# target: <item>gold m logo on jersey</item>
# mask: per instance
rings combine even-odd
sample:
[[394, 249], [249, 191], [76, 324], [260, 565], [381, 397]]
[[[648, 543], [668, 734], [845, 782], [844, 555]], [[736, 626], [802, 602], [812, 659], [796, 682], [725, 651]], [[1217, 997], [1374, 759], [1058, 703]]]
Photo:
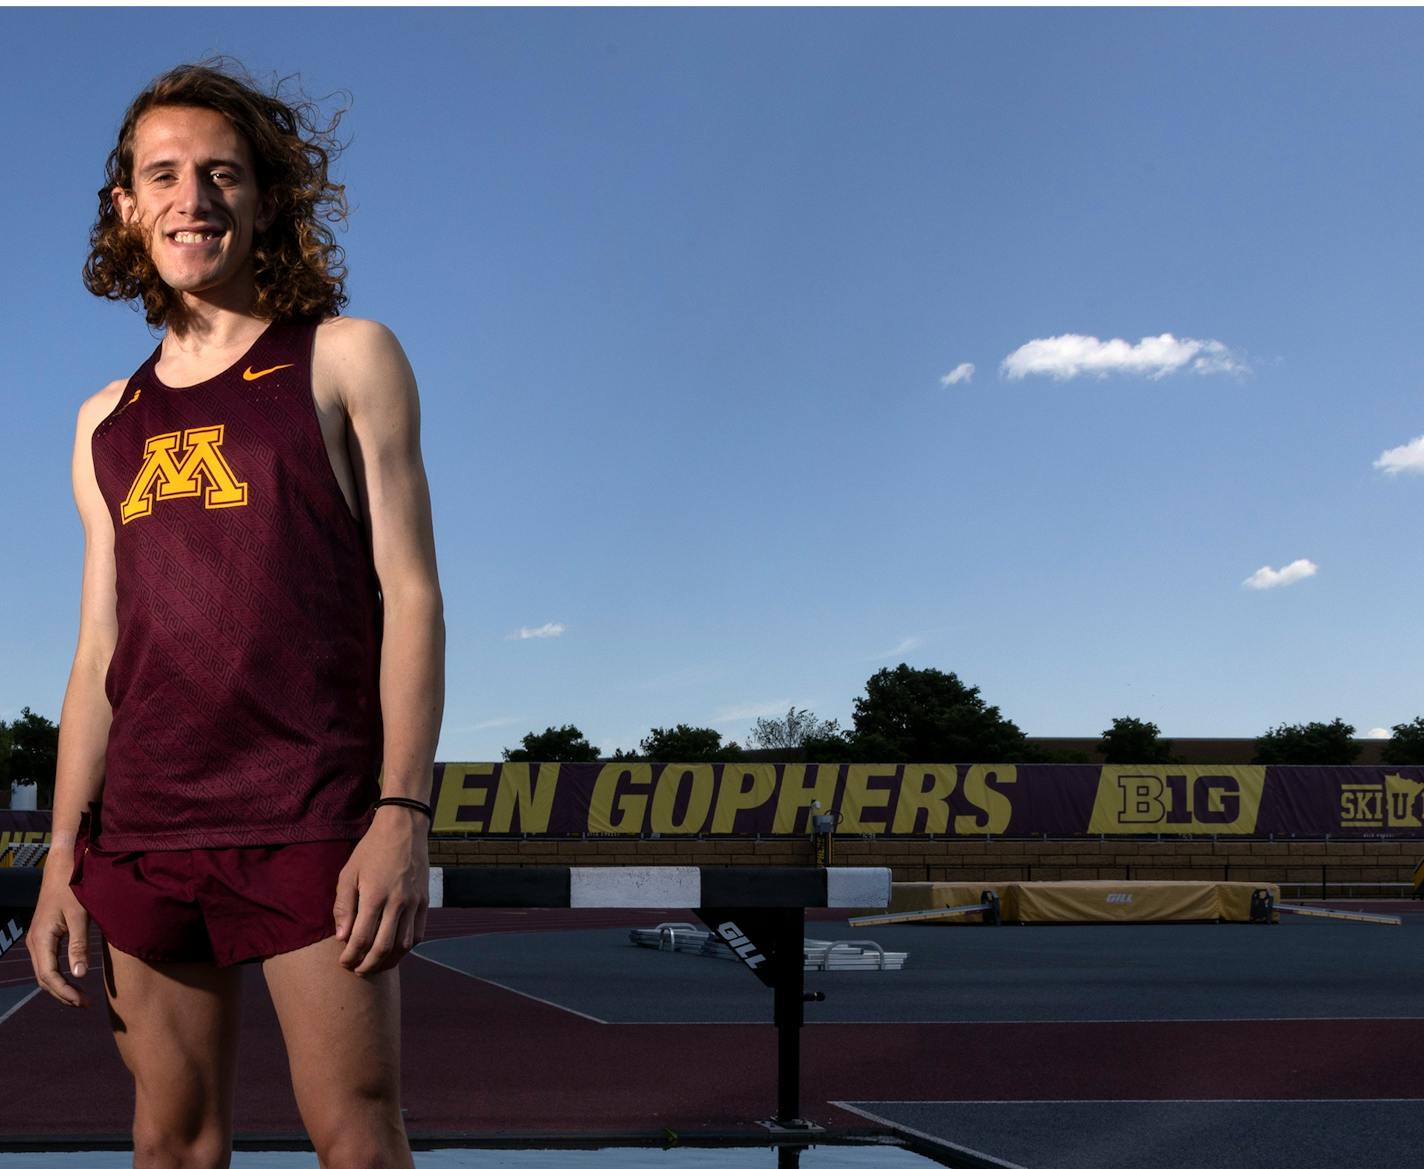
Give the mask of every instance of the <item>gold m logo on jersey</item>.
[[239, 482], [221, 451], [225, 426], [219, 424], [153, 436], [146, 443], [144, 461], [121, 507], [122, 523], [151, 514], [155, 500], [166, 500], [204, 495], [203, 505], [210, 509], [244, 506], [248, 501], [247, 483]]

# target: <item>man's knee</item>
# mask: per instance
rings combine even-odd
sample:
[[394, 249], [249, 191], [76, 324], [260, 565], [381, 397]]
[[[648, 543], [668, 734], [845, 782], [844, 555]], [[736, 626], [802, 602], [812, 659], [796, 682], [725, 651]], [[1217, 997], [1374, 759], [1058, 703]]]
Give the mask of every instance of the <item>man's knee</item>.
[[188, 1136], [139, 1121], [135, 1122], [133, 1133], [134, 1147], [134, 1169], [228, 1169], [231, 1152], [231, 1141], [228, 1132], [210, 1129]]
[[409, 1169], [412, 1163], [404, 1128], [398, 1109], [373, 1109], [360, 1122], [320, 1134], [309, 1132], [317, 1152], [321, 1169]]

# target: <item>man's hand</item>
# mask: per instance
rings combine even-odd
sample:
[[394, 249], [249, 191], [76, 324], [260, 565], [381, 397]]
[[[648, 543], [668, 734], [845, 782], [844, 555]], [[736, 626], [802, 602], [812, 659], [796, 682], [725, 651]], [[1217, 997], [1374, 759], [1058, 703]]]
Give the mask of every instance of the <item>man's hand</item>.
[[369, 830], [356, 847], [338, 879], [334, 911], [338, 938], [347, 943], [339, 958], [340, 964], [360, 976], [393, 967], [424, 937], [429, 897], [428, 822], [421, 812], [397, 806], [378, 807]]
[[67, 864], [53, 850], [45, 865], [45, 874], [35, 912], [25, 937], [37, 983], [55, 999], [71, 1007], [88, 1007], [89, 1000], [80, 987], [66, 977], [60, 966], [58, 954], [67, 935], [67, 967], [74, 978], [82, 978], [88, 967], [89, 914], [77, 899], [68, 884], [73, 862]]

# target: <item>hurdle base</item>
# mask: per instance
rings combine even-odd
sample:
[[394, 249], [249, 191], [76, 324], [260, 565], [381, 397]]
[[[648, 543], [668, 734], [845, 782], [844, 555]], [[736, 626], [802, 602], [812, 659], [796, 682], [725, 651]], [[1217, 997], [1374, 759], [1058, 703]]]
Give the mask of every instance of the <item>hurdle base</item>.
[[773, 1118], [757, 1121], [759, 1125], [774, 1135], [785, 1136], [822, 1134], [827, 1131], [824, 1127], [804, 1119], [777, 1120]]

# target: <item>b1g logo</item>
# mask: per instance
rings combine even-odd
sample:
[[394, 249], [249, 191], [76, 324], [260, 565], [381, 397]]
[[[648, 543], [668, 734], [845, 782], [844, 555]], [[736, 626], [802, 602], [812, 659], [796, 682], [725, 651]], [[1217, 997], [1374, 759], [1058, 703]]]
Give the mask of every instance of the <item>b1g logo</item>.
[[1424, 784], [1394, 774], [1385, 776], [1382, 783], [1360, 784], [1342, 784], [1340, 792], [1340, 827], [1345, 828], [1424, 828]]
[[1205, 775], [1194, 777], [1178, 774], [1169, 774], [1164, 777], [1153, 775], [1129, 775], [1116, 777], [1121, 796], [1120, 824], [1228, 824], [1235, 821], [1240, 812], [1240, 786], [1234, 777]]
[[1254, 831], [1264, 782], [1264, 767], [1205, 768], [1181, 766], [1161, 769], [1108, 764], [1102, 769], [1089, 831], [1097, 833], [1127, 834], [1244, 834]]

